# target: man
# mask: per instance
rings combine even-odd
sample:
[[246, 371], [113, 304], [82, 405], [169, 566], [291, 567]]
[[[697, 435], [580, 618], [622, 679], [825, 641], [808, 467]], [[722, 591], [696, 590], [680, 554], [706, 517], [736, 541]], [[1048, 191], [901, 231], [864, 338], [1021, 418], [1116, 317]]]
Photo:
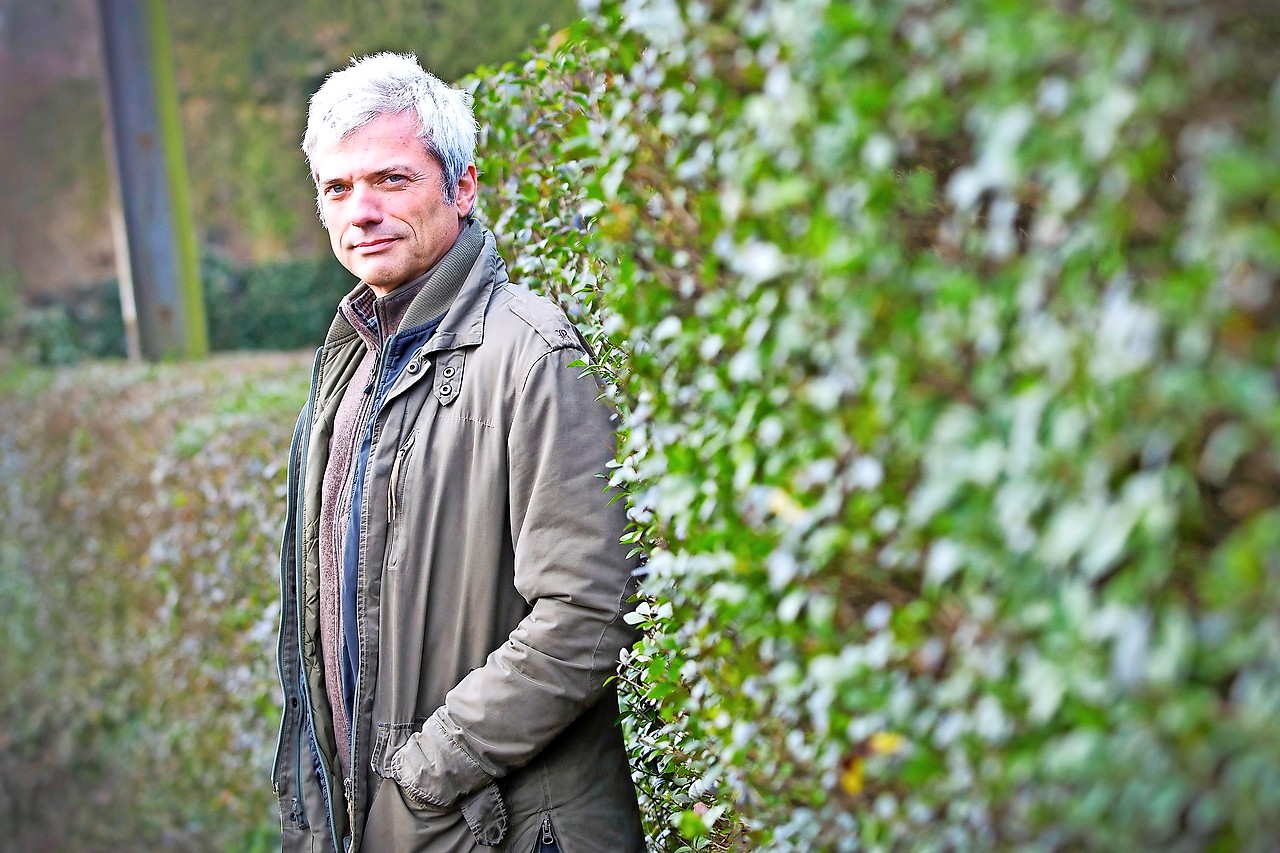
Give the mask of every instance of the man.
[[614, 452], [611, 418], [594, 380], [572, 364], [589, 356], [579, 334], [554, 304], [509, 283], [491, 235], [474, 221], [476, 126], [469, 97], [422, 70], [413, 57], [379, 53], [331, 75], [312, 98], [303, 145], [317, 187], [319, 212], [337, 258], [361, 281], [343, 300], [316, 360], [309, 398], [296, 427], [289, 467], [289, 505], [282, 556], [282, 608], [279, 664], [284, 696], [283, 722], [273, 777], [281, 807], [284, 851], [462, 851], [483, 847], [517, 852], [642, 850], [643, 836], [610, 686], [619, 651], [636, 638], [621, 618], [634, 592], [633, 565], [619, 539], [626, 525], [621, 501], [610, 503], [600, 475]]

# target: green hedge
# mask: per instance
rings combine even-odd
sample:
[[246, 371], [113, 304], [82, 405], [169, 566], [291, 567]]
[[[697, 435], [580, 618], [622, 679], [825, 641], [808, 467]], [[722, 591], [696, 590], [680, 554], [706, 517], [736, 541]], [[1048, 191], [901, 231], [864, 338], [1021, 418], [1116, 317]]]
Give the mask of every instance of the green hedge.
[[290, 260], [252, 267], [241, 267], [214, 259], [206, 260], [204, 278], [211, 348], [215, 351], [314, 349], [322, 340], [333, 318], [337, 303], [356, 281], [331, 255], [322, 258]]
[[[631, 487], [636, 542], [650, 554], [644, 642], [630, 661], [630, 724], [656, 847], [756, 845], [764, 849], [1266, 849], [1280, 824], [1280, 502], [1276, 276], [1280, 266], [1280, 118], [1275, 19], [1258, 3], [1213, 10], [1118, 2], [684, 2], [635, 0], [602, 5], [578, 41], [476, 85], [489, 130], [490, 209], [518, 273], [585, 312], [626, 426], [615, 482]], [[575, 222], [592, 223], [588, 257]]]
[[274, 664], [278, 610], [277, 560], [289, 428], [309, 380], [309, 355], [223, 357], [208, 363], [147, 368], [108, 362], [33, 373], [9, 373], [0, 387], [0, 512], [5, 528], [0, 544], [0, 648], [0, 823], [5, 829], [5, 850], [269, 850], [278, 843], [278, 819], [268, 777], [280, 702]]
[[[312, 348], [318, 345], [332, 320], [338, 300], [354, 285], [354, 278], [330, 255], [315, 259], [291, 259], [256, 265], [242, 265], [210, 251], [201, 259], [200, 274], [204, 294], [211, 350], [218, 352]], [[17, 310], [14, 351], [18, 358], [28, 364], [50, 366], [73, 364], [84, 359], [123, 358], [126, 352], [117, 281], [109, 280]]]

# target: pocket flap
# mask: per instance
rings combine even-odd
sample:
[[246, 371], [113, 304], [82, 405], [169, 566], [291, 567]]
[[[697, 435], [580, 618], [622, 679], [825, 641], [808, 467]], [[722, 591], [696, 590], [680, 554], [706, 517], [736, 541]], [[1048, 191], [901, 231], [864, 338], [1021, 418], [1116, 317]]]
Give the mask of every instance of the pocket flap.
[[463, 800], [461, 807], [461, 811], [477, 843], [482, 846], [495, 847], [501, 843], [506, 835], [508, 827], [508, 816], [500, 791], [496, 783], [491, 782], [474, 794]]
[[403, 723], [381, 722], [377, 723], [377, 731], [374, 746], [370, 756], [371, 770], [381, 778], [394, 779], [390, 767], [391, 759], [415, 732], [419, 731], [426, 718], [420, 721]]

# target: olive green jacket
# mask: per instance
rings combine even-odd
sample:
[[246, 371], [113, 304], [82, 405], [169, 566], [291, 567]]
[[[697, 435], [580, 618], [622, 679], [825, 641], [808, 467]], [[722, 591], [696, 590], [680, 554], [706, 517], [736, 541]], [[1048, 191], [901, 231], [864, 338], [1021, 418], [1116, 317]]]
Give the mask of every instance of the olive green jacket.
[[634, 562], [619, 541], [626, 523], [623, 500], [611, 501], [602, 475], [614, 452], [614, 422], [594, 380], [576, 363], [590, 358], [579, 334], [553, 303], [510, 284], [489, 233], [458, 269], [466, 282], [434, 333], [414, 303], [378, 358], [365, 480], [352, 513], [359, 513], [358, 561], [353, 563], [358, 661], [352, 710], [351, 778], [340, 779], [319, 647], [317, 536], [321, 488], [334, 414], [366, 344], [339, 314], [317, 355], [310, 395], [297, 424], [290, 458], [288, 511], [281, 563], [282, 607], [279, 661], [285, 704], [273, 780], [281, 810], [284, 851], [532, 851], [543, 836], [554, 837], [566, 853], [642, 850], [643, 835], [610, 685], [620, 650], [636, 639], [622, 618], [634, 593]]

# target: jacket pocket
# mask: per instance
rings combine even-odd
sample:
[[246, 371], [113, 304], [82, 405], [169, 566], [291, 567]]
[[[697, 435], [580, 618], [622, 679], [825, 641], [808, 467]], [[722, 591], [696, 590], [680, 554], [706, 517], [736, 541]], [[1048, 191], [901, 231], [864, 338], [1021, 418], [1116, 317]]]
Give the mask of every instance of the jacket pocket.
[[423, 717], [420, 721], [400, 723], [388, 722], [377, 722], [375, 743], [370, 755], [371, 770], [381, 778], [394, 779], [391, 767], [391, 760], [400, 747], [404, 745], [412, 734], [420, 729], [427, 719]]
[[491, 847], [499, 846], [506, 836], [509, 822], [507, 812], [500, 789], [495, 782], [491, 782], [477, 792], [464, 799], [461, 805], [461, 812], [477, 843], [482, 846]]
[[508, 814], [500, 788], [494, 781], [464, 797], [456, 808], [443, 809], [422, 801], [412, 790], [407, 790], [397, 779], [395, 773], [395, 756], [413, 734], [421, 729], [427, 719], [407, 723], [381, 722], [377, 724], [377, 733], [370, 759], [371, 768], [376, 775], [395, 784], [414, 814], [425, 820], [440, 819], [442, 815], [460, 811], [476, 843], [481, 846], [496, 847], [505, 839], [509, 823]]
[[399, 545], [401, 523], [399, 517], [403, 507], [408, 471], [408, 461], [412, 454], [415, 445], [417, 430], [411, 432], [406, 440], [398, 449], [392, 466], [388, 490], [388, 537], [386, 545], [387, 568], [392, 571], [398, 569], [400, 560]]
[[425, 720], [407, 723], [381, 722], [377, 723], [377, 733], [370, 757], [371, 770], [378, 776], [393, 783], [400, 791], [407, 805], [416, 811], [432, 814], [443, 814], [457, 810], [442, 807], [424, 800], [419, 792], [401, 782], [396, 773], [396, 755], [412, 735], [421, 728]]
[[399, 508], [403, 504], [404, 490], [404, 466], [413, 449], [416, 439], [416, 430], [413, 430], [397, 452], [392, 468], [388, 493], [388, 518], [391, 524], [396, 524]]

